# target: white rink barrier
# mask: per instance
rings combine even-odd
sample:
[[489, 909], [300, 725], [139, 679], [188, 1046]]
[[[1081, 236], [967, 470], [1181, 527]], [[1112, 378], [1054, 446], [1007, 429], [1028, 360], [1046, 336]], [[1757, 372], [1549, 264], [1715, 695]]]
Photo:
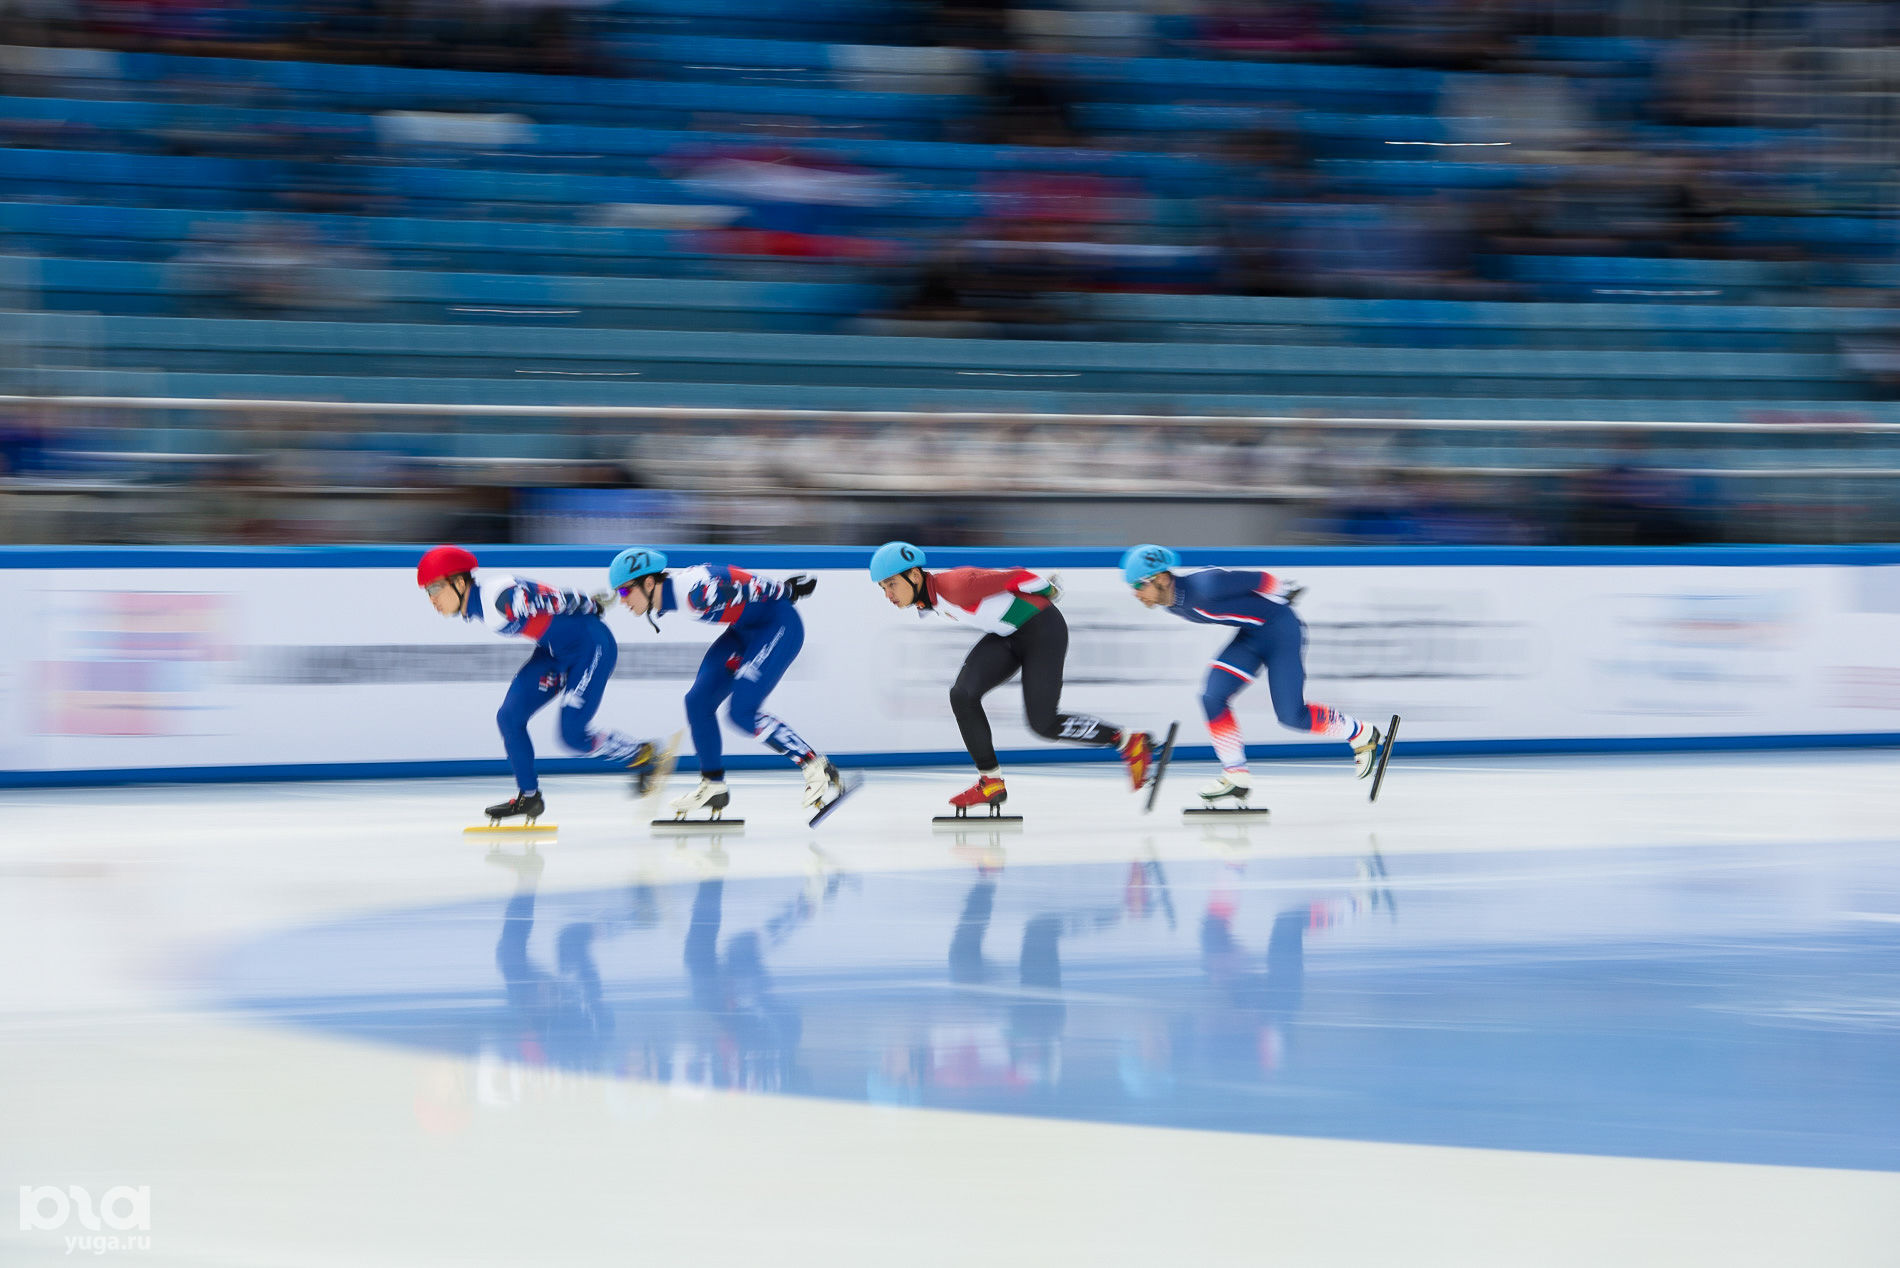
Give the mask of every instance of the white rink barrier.
[[[1409, 746], [1449, 752], [1539, 752], [1900, 743], [1900, 547], [1667, 549], [1247, 548], [1182, 552], [1189, 565], [1263, 566], [1307, 585], [1298, 610], [1308, 624], [1307, 697], [1377, 721], [1402, 712]], [[23, 785], [153, 780], [452, 774], [504, 770], [493, 714], [530, 645], [436, 616], [413, 583], [418, 548], [196, 549], [0, 547], [0, 572], [11, 606], [0, 664], [0, 783]], [[675, 564], [725, 561], [772, 576], [811, 571], [821, 586], [801, 607], [806, 647], [769, 706], [827, 752], [863, 766], [966, 761], [945, 697], [974, 631], [891, 608], [865, 573], [866, 549], [666, 547]], [[1115, 550], [932, 550], [933, 566], [1021, 564], [1060, 575], [1072, 635], [1064, 707], [1151, 729], [1181, 719], [1185, 757], [1208, 752], [1199, 701], [1208, 661], [1232, 633], [1141, 609], [1118, 576]], [[666, 734], [684, 725], [681, 698], [715, 629], [673, 614], [658, 633], [621, 610], [610, 617], [622, 654], [599, 720], [635, 734]], [[588, 592], [603, 590], [612, 548], [477, 547], [485, 566]], [[989, 697], [999, 748], [1010, 762], [1107, 756], [1033, 737], [1012, 684]], [[1236, 701], [1251, 749], [1263, 757], [1344, 752], [1279, 727], [1262, 682]], [[590, 769], [559, 745], [551, 708], [535, 721], [536, 748], [552, 770]], [[729, 767], [772, 766], [781, 760], [727, 728]]]

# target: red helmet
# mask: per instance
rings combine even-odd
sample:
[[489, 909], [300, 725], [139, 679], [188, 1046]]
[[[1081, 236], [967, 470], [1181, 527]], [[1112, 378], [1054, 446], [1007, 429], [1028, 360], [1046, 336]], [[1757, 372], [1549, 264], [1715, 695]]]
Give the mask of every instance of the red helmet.
[[417, 584], [424, 588], [448, 577], [471, 572], [478, 566], [476, 556], [464, 549], [450, 545], [443, 545], [431, 549], [422, 556], [417, 568]]

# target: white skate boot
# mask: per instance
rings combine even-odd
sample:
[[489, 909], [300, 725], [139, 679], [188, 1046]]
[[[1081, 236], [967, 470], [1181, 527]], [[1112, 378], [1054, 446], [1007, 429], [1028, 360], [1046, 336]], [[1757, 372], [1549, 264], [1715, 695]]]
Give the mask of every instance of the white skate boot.
[[702, 778], [697, 787], [672, 801], [669, 806], [675, 813], [676, 819], [684, 819], [698, 811], [706, 810], [710, 819], [721, 819], [725, 810], [730, 803], [730, 796], [725, 782]]
[[841, 779], [839, 769], [822, 755], [814, 755], [803, 766], [805, 785], [802, 804], [805, 809], [815, 811], [822, 808], [837, 797], [841, 791]]
[[1244, 770], [1236, 771], [1224, 771], [1217, 779], [1201, 788], [1199, 794], [1204, 804], [1210, 808], [1245, 808], [1253, 786], [1250, 774]]
[[1368, 726], [1366, 735], [1360, 742], [1352, 746], [1356, 777], [1363, 779], [1369, 777], [1374, 770], [1384, 736], [1377, 726]]

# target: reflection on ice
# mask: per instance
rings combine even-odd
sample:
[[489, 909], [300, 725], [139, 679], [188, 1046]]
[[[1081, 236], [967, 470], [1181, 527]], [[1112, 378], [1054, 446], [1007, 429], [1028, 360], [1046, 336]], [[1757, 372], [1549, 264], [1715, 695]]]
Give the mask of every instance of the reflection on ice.
[[511, 880], [497, 898], [308, 928], [253, 943], [228, 959], [222, 985], [233, 1005], [304, 1026], [474, 1059], [475, 1079], [432, 1074], [425, 1121], [454, 1124], [475, 1108], [506, 1107], [561, 1074], [599, 1074], [656, 1082], [683, 1094], [718, 1089], [1173, 1127], [1647, 1156], [1900, 1169], [1893, 1017], [1839, 1002], [1893, 997], [1900, 982], [1895, 926], [1840, 918], [1828, 895], [1843, 878], [1891, 893], [1895, 878], [1844, 847], [1807, 863], [1807, 884], [1789, 884], [1787, 856], [1630, 849], [1611, 858], [1569, 853], [1415, 856], [1391, 864], [1371, 842], [1359, 857], [1296, 858], [1255, 847], [1246, 826], [1212, 825], [1214, 858], [1166, 861], [1146, 842], [1125, 863], [1015, 865], [1002, 834], [968, 831], [944, 853], [944, 870], [855, 874], [813, 848], [804, 876], [734, 877], [717, 842], [653, 856], [620, 888], [547, 893], [541, 882], [558, 867], [533, 851], [488, 856]]

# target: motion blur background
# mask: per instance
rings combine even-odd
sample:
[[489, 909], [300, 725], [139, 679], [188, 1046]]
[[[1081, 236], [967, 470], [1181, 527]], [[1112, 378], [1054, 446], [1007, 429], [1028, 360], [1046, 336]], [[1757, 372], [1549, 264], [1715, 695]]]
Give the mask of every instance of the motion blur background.
[[1900, 526], [1900, 326], [1894, 307], [1900, 6], [1883, 0], [1098, 0], [1016, 7], [994, 0], [438, 0], [204, 4], [183, 0], [0, 0], [0, 538], [39, 542], [749, 541], [1111, 544], [1137, 534], [1187, 545], [1244, 542], [1647, 543], [1891, 540]]

